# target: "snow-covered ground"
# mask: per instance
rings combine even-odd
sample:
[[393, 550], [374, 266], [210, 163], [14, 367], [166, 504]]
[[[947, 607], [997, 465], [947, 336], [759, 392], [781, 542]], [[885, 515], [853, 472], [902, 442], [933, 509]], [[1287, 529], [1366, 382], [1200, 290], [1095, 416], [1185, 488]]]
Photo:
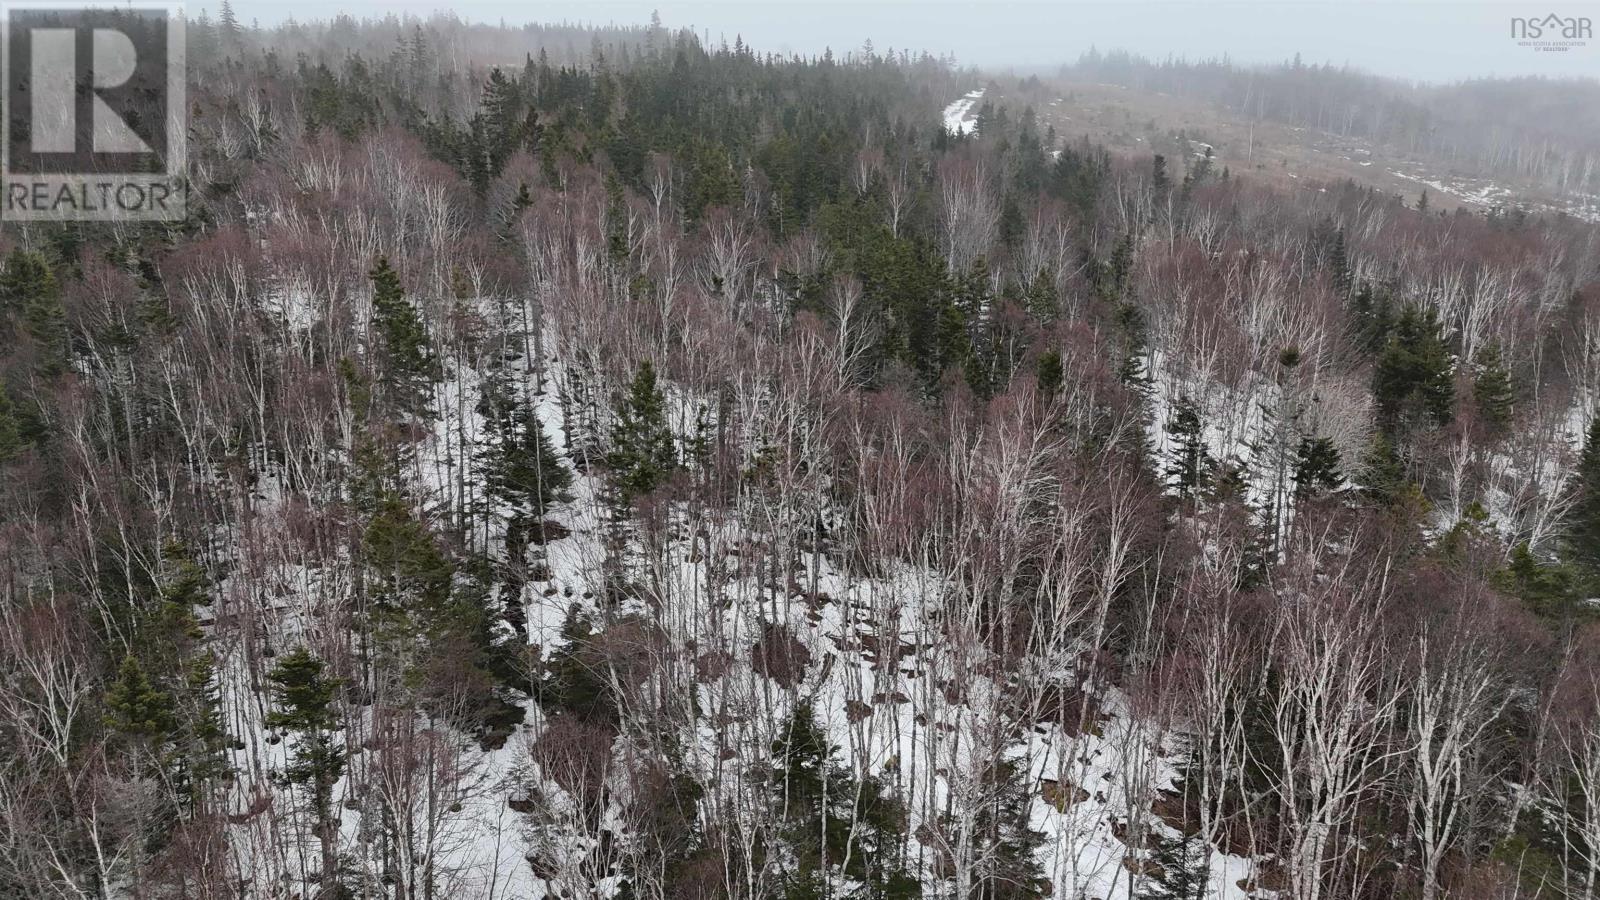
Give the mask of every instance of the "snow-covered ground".
[[[1132, 900], [1148, 850], [1126, 844], [1130, 809], [1158, 833], [1172, 830], [1149, 811], [1164, 791], [1174, 790], [1183, 735], [1156, 731], [1137, 717], [1114, 688], [1098, 691], [1089, 725], [1082, 733], [1053, 721], [1019, 722], [1010, 708], [1013, 692], [979, 643], [952, 642], [945, 616], [952, 584], [939, 572], [904, 564], [873, 577], [848, 573], [825, 553], [770, 545], [775, 532], [754, 527], [739, 504], [691, 522], [688, 508], [669, 512], [669, 539], [649, 553], [636, 533], [623, 551], [630, 580], [649, 585], [653, 601], [630, 610], [651, 617], [678, 658], [697, 661], [708, 647], [734, 648], [729, 657], [696, 676], [699, 714], [682, 738], [685, 766], [710, 790], [737, 792], [771, 768], [772, 723], [784, 721], [796, 701], [809, 700], [843, 763], [857, 776], [881, 779], [906, 801], [912, 855], [929, 887], [949, 850], [945, 838], [969, 819], [995, 746], [1026, 775], [1030, 824], [1046, 837], [1038, 858], [1058, 900]], [[503, 746], [489, 751], [445, 725], [420, 721], [406, 731], [451, 759], [452, 786], [411, 811], [442, 823], [433, 864], [452, 897], [536, 900], [557, 891], [528, 864], [533, 851], [587, 861], [594, 838], [531, 819], [507, 804], [535, 784], [549, 797], [563, 796], [528, 753], [545, 720], [530, 700], [524, 724]], [[287, 761], [288, 743], [265, 727], [267, 691], [246, 661], [266, 648], [241, 641], [222, 650], [220, 688], [237, 776], [229, 843], [251, 897], [292, 896], [310, 889], [320, 850], [302, 810], [279, 779]], [[296, 512], [276, 480], [268, 478], [241, 521], [253, 554], [240, 563], [252, 576], [231, 584], [269, 585], [268, 596], [231, 596], [215, 614], [260, 616], [258, 635], [275, 653], [309, 640], [336, 620], [331, 611], [351, 590], [345, 575], [308, 566], [292, 550], [291, 521]], [[537, 573], [525, 588], [528, 641], [549, 656], [572, 605], [598, 616], [611, 523], [601, 478], [564, 461], [574, 476], [569, 498], [549, 515], [571, 533], [534, 550]], [[485, 432], [476, 401], [483, 377], [471, 364], [448, 360], [433, 400], [438, 422], [417, 448], [414, 482], [440, 516], [481, 490], [475, 448]], [[392, 814], [394, 796], [380, 795], [389, 736], [371, 707], [347, 711], [350, 767], [333, 792], [340, 811], [340, 856], [369, 879], [384, 868], [373, 824]], [[567, 454], [569, 417], [562, 401], [571, 374], [553, 353], [538, 385], [532, 361], [523, 361], [522, 380], [555, 447]], [[801, 642], [809, 658], [795, 682], [783, 684], [755, 662], [752, 646], [774, 625]], [[1253, 866], [1244, 858], [1212, 854], [1212, 899], [1242, 900]], [[586, 879], [608, 897], [618, 880], [575, 861], [558, 878]], [[796, 560], [776, 584], [761, 559]], [[615, 752], [619, 788], [627, 773], [620, 740]], [[973, 92], [953, 119], [962, 121], [981, 92]], [[676, 406], [692, 402], [668, 384]]]
[[973, 111], [984, 93], [984, 89], [975, 89], [945, 107], [943, 114], [945, 129], [958, 135], [968, 133], [974, 128], [976, 116]]

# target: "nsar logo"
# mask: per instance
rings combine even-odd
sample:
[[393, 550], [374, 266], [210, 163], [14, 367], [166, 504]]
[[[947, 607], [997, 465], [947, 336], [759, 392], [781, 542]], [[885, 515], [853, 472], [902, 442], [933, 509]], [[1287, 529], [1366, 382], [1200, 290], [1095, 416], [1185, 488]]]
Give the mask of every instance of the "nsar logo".
[[1544, 17], [1512, 17], [1511, 22], [1511, 35], [1520, 45], [1543, 51], [1563, 52], [1586, 46], [1588, 40], [1593, 37], [1592, 19], [1585, 17], [1564, 17], [1553, 13]]

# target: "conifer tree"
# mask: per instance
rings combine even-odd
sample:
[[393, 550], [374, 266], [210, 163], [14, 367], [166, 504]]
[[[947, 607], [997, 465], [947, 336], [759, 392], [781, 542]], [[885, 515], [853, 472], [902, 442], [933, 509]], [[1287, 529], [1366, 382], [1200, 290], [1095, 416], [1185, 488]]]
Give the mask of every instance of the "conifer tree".
[[22, 436], [20, 419], [15, 405], [11, 399], [3, 382], [0, 382], [0, 466], [15, 458], [26, 449], [27, 443]]
[[1405, 463], [1396, 450], [1392, 442], [1381, 430], [1374, 433], [1361, 465], [1362, 476], [1361, 485], [1366, 495], [1380, 506], [1386, 506], [1394, 502], [1407, 482]]
[[1040, 884], [1048, 885], [1035, 853], [1044, 842], [1044, 836], [1031, 826], [1031, 793], [1026, 778], [1027, 772], [1013, 760], [1000, 758], [991, 763], [983, 776], [985, 782], [984, 801], [975, 818], [976, 857], [979, 861], [976, 883], [977, 896], [992, 900], [1036, 900], [1045, 896]]
[[218, 33], [226, 51], [237, 52], [241, 47], [243, 31], [230, 0], [222, 0], [220, 8], [218, 23]]
[[1511, 423], [1514, 399], [1514, 392], [1510, 374], [1505, 365], [1498, 345], [1491, 342], [1479, 351], [1473, 385], [1473, 395], [1479, 416], [1490, 436], [1497, 437], [1505, 434]]
[[1329, 437], [1302, 437], [1296, 449], [1293, 478], [1297, 498], [1304, 498], [1338, 489], [1343, 483], [1343, 477], [1340, 473], [1340, 460], [1338, 451]]
[[786, 833], [796, 864], [786, 875], [787, 897], [826, 896], [826, 884], [846, 879], [867, 886], [871, 897], [896, 898], [915, 896], [917, 884], [894, 857], [906, 824], [903, 809], [888, 796], [885, 786], [875, 779], [860, 781], [837, 760], [837, 752], [808, 702], [797, 703], [772, 746], [774, 794], [781, 815], [787, 823]]
[[1393, 303], [1391, 291], [1387, 287], [1375, 288], [1371, 283], [1362, 282], [1352, 302], [1355, 336], [1360, 346], [1374, 352], [1381, 350], [1393, 324]]
[[528, 527], [543, 519], [548, 506], [562, 498], [572, 479], [549, 438], [533, 406], [515, 396], [500, 377], [487, 380], [479, 406], [489, 433], [488, 444], [482, 456], [490, 495], [511, 508], [507, 539], [508, 547], [519, 553]]
[[1188, 396], [1180, 396], [1174, 404], [1172, 419], [1167, 425], [1167, 431], [1173, 438], [1172, 461], [1166, 473], [1181, 496], [1186, 499], [1205, 490], [1210, 480], [1213, 463], [1204, 440], [1202, 423], [1196, 406]]
[[1600, 415], [1596, 415], [1590, 422], [1575, 476], [1576, 494], [1572, 508], [1568, 516], [1565, 543], [1568, 558], [1597, 585], [1600, 585]]
[[107, 691], [106, 702], [108, 711], [107, 724], [114, 730], [126, 736], [158, 745], [170, 736], [175, 726], [173, 715], [174, 702], [172, 697], [153, 682], [136, 656], [130, 653], [124, 656], [115, 679]]
[[1060, 391], [1064, 382], [1064, 370], [1062, 357], [1059, 351], [1049, 350], [1039, 356], [1036, 365], [1037, 388], [1041, 396], [1046, 399], [1053, 399]]
[[1170, 191], [1171, 181], [1167, 169], [1167, 160], [1163, 154], [1155, 154], [1152, 161], [1152, 189], [1158, 202], [1163, 201]]
[[678, 466], [676, 447], [667, 421], [665, 396], [659, 386], [653, 364], [647, 359], [640, 366], [626, 393], [617, 397], [614, 403], [615, 420], [611, 436], [611, 449], [606, 459], [624, 503], [657, 489]]
[[1209, 849], [1198, 834], [1180, 834], [1175, 837], [1167, 835], [1158, 829], [1152, 829], [1150, 836], [1152, 847], [1150, 861], [1154, 864], [1155, 872], [1143, 884], [1137, 896], [1139, 900], [1205, 900], [1209, 879], [1208, 861]]
[[285, 731], [293, 736], [292, 753], [282, 775], [286, 782], [307, 791], [307, 802], [322, 849], [321, 897], [339, 897], [337, 845], [338, 823], [332, 790], [345, 771], [345, 753], [334, 734], [338, 721], [334, 701], [337, 682], [324, 675], [324, 663], [300, 646], [282, 659], [269, 675], [275, 708], [268, 712], [265, 721], [267, 727]]
[[405, 641], [417, 630], [434, 635], [447, 633], [460, 622], [452, 621], [451, 592], [454, 567], [426, 525], [415, 517], [404, 497], [389, 491], [380, 499], [375, 515], [369, 520], [362, 536], [362, 550], [371, 578], [368, 584], [371, 605], [383, 630]]
[[1380, 421], [1390, 432], [1424, 418], [1437, 425], [1448, 424], [1452, 417], [1454, 400], [1453, 361], [1441, 335], [1441, 329], [1434, 311], [1410, 307], [1403, 311], [1391, 329], [1377, 364], [1374, 377], [1374, 391], [1379, 409]]
[[70, 351], [68, 326], [57, 280], [50, 265], [43, 255], [30, 251], [15, 251], [7, 258], [4, 270], [0, 275], [0, 311], [17, 313], [23, 329], [31, 339], [38, 351], [37, 371], [48, 378], [65, 370]]
[[416, 308], [406, 298], [398, 275], [386, 257], [380, 257], [369, 275], [373, 288], [373, 325], [382, 343], [383, 357], [378, 377], [396, 411], [420, 417], [427, 409], [427, 394], [431, 384], [440, 378], [439, 365], [430, 348], [426, 328]]
[[1338, 228], [1329, 249], [1329, 269], [1333, 286], [1342, 302], [1349, 297], [1353, 277], [1349, 261], [1348, 250], [1344, 228]]

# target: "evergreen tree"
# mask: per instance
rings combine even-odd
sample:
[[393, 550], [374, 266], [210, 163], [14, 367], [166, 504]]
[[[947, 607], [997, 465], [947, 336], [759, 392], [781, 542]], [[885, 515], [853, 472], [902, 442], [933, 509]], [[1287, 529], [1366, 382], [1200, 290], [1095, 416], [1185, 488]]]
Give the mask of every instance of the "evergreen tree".
[[1335, 233], [1329, 249], [1328, 265], [1333, 287], [1342, 302], [1349, 298], [1353, 277], [1350, 265], [1345, 232], [1341, 227]]
[[1303, 437], [1297, 446], [1293, 475], [1296, 497], [1301, 499], [1337, 489], [1343, 484], [1343, 477], [1340, 473], [1340, 460], [1338, 451], [1329, 437]]
[[1575, 477], [1576, 487], [1573, 505], [1568, 515], [1565, 539], [1566, 556], [1592, 581], [1600, 587], [1600, 414], [1590, 421]]
[[573, 715], [588, 722], [609, 725], [616, 723], [618, 712], [609, 681], [595, 645], [596, 634], [591, 621], [575, 602], [568, 607], [560, 633], [560, 641], [545, 666], [545, 674], [536, 687], [536, 698], [543, 707]]
[[232, 6], [230, 0], [222, 0], [217, 28], [219, 37], [222, 42], [224, 50], [230, 52], [236, 52], [241, 48], [243, 31]]
[[919, 895], [918, 885], [896, 856], [905, 827], [904, 809], [890, 798], [884, 785], [876, 779], [859, 780], [841, 764], [810, 703], [797, 704], [772, 747], [774, 794], [787, 827], [784, 832], [794, 855], [795, 866], [785, 874], [787, 897], [825, 897], [827, 883], [848, 880], [865, 886], [864, 897], [897, 900]]
[[293, 736], [292, 754], [283, 772], [284, 781], [307, 790], [309, 807], [322, 848], [321, 896], [331, 898], [340, 896], [337, 852], [338, 820], [332, 790], [345, 771], [345, 752], [334, 734], [338, 721], [334, 701], [337, 682], [324, 675], [324, 663], [312, 656], [306, 648], [300, 646], [283, 658], [269, 675], [275, 707], [265, 717], [267, 728], [283, 730]]
[[22, 436], [20, 417], [3, 382], [0, 382], [0, 466], [17, 457], [27, 448], [27, 443]]
[[1205, 900], [1209, 881], [1209, 848], [1198, 834], [1170, 836], [1158, 829], [1152, 829], [1150, 835], [1151, 851], [1150, 860], [1156, 870], [1147, 878], [1137, 896], [1139, 900]]
[[1030, 825], [1032, 798], [1026, 770], [1014, 760], [996, 759], [983, 774], [985, 799], [976, 813], [974, 825], [975, 859], [980, 860], [974, 881], [974, 897], [980, 900], [1034, 900], [1047, 896], [1049, 880], [1045, 878], [1035, 853], [1044, 841], [1044, 836]]
[[1575, 573], [1572, 567], [1541, 559], [1533, 553], [1526, 541], [1513, 548], [1506, 566], [1496, 575], [1497, 586], [1506, 593], [1516, 597], [1537, 614], [1550, 617], [1570, 616], [1581, 596], [1574, 575], [1587, 575], [1583, 572]]
[[398, 275], [386, 257], [380, 257], [369, 275], [373, 288], [373, 325], [382, 343], [383, 359], [379, 380], [397, 411], [410, 415], [422, 415], [427, 407], [427, 394], [432, 383], [440, 378], [439, 365], [430, 348], [426, 328], [417, 310], [406, 298]]
[[1055, 398], [1062, 388], [1064, 381], [1064, 370], [1062, 357], [1059, 351], [1049, 350], [1039, 356], [1036, 365], [1037, 388], [1041, 396], [1047, 400]]
[[515, 396], [500, 377], [492, 377], [487, 381], [479, 406], [489, 433], [488, 444], [482, 456], [490, 495], [511, 508], [507, 538], [508, 549], [516, 559], [524, 548], [527, 529], [544, 518], [548, 506], [562, 499], [572, 479], [551, 442], [533, 406]]
[[36, 371], [47, 377], [57, 375], [66, 368], [70, 350], [68, 325], [58, 282], [50, 265], [42, 254], [29, 251], [15, 251], [7, 259], [4, 272], [0, 274], [0, 312], [13, 312], [18, 315], [23, 329], [39, 352]]
[[414, 516], [408, 503], [398, 493], [388, 492], [380, 499], [376, 512], [367, 524], [362, 536], [362, 553], [371, 577], [368, 582], [369, 601], [382, 631], [404, 643], [417, 630], [435, 637], [447, 634], [463, 625], [451, 603], [455, 568], [425, 523]]
[[678, 461], [673, 436], [667, 422], [665, 397], [658, 384], [653, 364], [647, 359], [640, 366], [626, 394], [618, 396], [614, 403], [615, 420], [611, 436], [611, 449], [606, 458], [623, 502], [629, 502], [660, 487], [676, 468]]
[[1454, 400], [1453, 361], [1441, 335], [1441, 329], [1434, 311], [1409, 307], [1401, 313], [1391, 330], [1377, 364], [1374, 379], [1374, 393], [1378, 404], [1380, 421], [1387, 430], [1394, 431], [1412, 422], [1425, 418], [1438, 425], [1448, 424], [1452, 417]]
[[1172, 418], [1166, 427], [1173, 440], [1171, 464], [1166, 473], [1181, 497], [1186, 499], [1207, 489], [1214, 464], [1205, 443], [1200, 415], [1193, 401], [1188, 396], [1180, 396], [1174, 404]]
[[1387, 287], [1377, 288], [1363, 281], [1352, 302], [1355, 335], [1358, 345], [1370, 351], [1376, 352], [1382, 349], [1394, 322], [1392, 293]]
[[1392, 442], [1382, 431], [1374, 432], [1372, 440], [1362, 461], [1362, 487], [1366, 495], [1381, 507], [1391, 505], [1398, 497], [1407, 483], [1405, 462], [1399, 455]]
[[137, 658], [131, 653], [124, 656], [116, 678], [107, 691], [106, 704], [108, 710], [107, 723], [113, 730], [128, 737], [159, 745], [167, 740], [175, 728], [173, 714], [174, 702], [171, 696], [153, 683]]
[[1514, 393], [1510, 374], [1505, 365], [1498, 345], [1492, 342], [1479, 351], [1473, 385], [1474, 404], [1489, 436], [1498, 437], [1505, 434], [1511, 423], [1513, 411]]

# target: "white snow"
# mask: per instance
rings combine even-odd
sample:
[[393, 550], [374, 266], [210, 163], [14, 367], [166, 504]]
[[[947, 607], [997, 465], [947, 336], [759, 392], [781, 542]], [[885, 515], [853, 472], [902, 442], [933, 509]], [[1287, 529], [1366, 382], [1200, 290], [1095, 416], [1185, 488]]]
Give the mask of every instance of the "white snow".
[[984, 93], [984, 89], [975, 89], [947, 106], [943, 113], [945, 130], [960, 135], [972, 132], [975, 122], [975, 116], [972, 111]]

